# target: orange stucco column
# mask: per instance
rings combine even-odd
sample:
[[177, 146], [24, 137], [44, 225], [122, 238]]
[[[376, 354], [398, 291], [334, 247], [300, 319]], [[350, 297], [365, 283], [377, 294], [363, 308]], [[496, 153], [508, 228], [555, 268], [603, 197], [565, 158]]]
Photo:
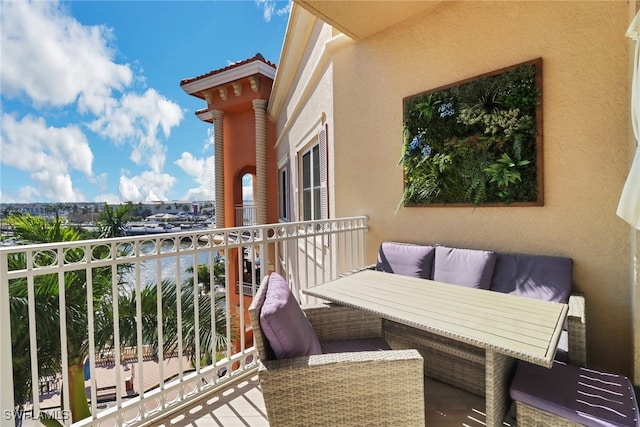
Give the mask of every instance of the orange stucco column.
[[215, 110], [213, 112], [214, 137], [215, 163], [215, 192], [216, 224], [216, 228], [225, 228], [225, 211], [224, 172], [224, 144], [223, 121], [224, 115], [223, 111]]
[[256, 99], [252, 101], [255, 114], [256, 175], [256, 197], [257, 219], [257, 224], [267, 224], [267, 166], [266, 143], [266, 113], [267, 101], [263, 99]]

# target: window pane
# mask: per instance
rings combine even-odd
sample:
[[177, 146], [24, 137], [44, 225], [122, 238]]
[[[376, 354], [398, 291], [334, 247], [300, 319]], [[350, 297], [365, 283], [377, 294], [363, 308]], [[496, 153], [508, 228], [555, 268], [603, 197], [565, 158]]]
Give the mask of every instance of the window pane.
[[279, 197], [279, 214], [280, 218], [288, 219], [288, 196], [287, 173], [287, 169], [283, 168], [280, 172], [279, 177], [280, 182], [279, 185], [280, 192]]
[[313, 191], [314, 195], [314, 218], [312, 219], [320, 219], [322, 218], [321, 209], [321, 192], [319, 187], [315, 187]]
[[312, 158], [313, 164], [313, 186], [318, 186], [320, 182], [320, 173], [319, 150], [319, 146], [317, 145], [313, 148], [312, 152], [313, 154]]
[[314, 218], [312, 218], [311, 203], [311, 190], [304, 190], [303, 193], [303, 220], [310, 220]]
[[309, 152], [303, 155], [302, 181], [303, 189], [307, 189], [311, 187], [311, 181], [310, 183], [311, 173], [311, 152]]

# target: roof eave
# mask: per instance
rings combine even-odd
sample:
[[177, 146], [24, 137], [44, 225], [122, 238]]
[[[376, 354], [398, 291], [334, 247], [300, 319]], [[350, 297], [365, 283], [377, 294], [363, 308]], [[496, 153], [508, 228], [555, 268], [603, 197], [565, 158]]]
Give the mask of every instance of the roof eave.
[[197, 94], [208, 89], [226, 84], [244, 78], [257, 74], [261, 74], [273, 80], [275, 77], [276, 69], [262, 61], [253, 61], [234, 68], [183, 84], [181, 84], [182, 89], [189, 95], [197, 96]]

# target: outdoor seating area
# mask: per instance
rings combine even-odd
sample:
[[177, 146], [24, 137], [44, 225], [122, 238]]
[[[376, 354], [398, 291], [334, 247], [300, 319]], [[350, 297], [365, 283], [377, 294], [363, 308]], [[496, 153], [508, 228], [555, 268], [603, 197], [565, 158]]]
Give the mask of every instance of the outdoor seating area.
[[[385, 242], [379, 248], [378, 265], [366, 269], [364, 260], [308, 283], [299, 276], [272, 273], [252, 286], [253, 297], [245, 321], [253, 339], [245, 341], [238, 355], [195, 372], [182, 367], [183, 384], [192, 384], [192, 408], [211, 408], [191, 411], [181, 421], [224, 417], [224, 425], [245, 425], [249, 416], [251, 425], [363, 425], [421, 425], [528, 425], [561, 425], [560, 417], [571, 425], [583, 425], [568, 415], [575, 411], [568, 405], [557, 412], [513, 390], [516, 368], [526, 363], [553, 377], [557, 371], [556, 353], [562, 344], [561, 335], [567, 335], [566, 326], [578, 325], [577, 336], [585, 333], [584, 298], [571, 293], [571, 259], [555, 257], [501, 254], [469, 249]], [[104, 411], [96, 405], [96, 420], [120, 413], [133, 416], [137, 402], [152, 402], [160, 393], [171, 394], [178, 383], [166, 381], [163, 388], [152, 388], [150, 382], [167, 373], [167, 361], [146, 360], [152, 348], [135, 349], [127, 347], [111, 356], [107, 350], [96, 353], [95, 370], [110, 368], [101, 364], [100, 353], [130, 364], [140, 354], [144, 363], [157, 363], [152, 368], [135, 366], [135, 377], [126, 368], [109, 390], [115, 392]], [[583, 382], [577, 380], [542, 388], [542, 399], [562, 389], [570, 399]], [[612, 425], [636, 426], [637, 403], [630, 387], [622, 397], [630, 422]], [[565, 298], [562, 303], [514, 294], [537, 290], [557, 298]], [[155, 413], [151, 422], [181, 425], [173, 421], [178, 412]], [[498, 277], [516, 284], [509, 292], [497, 292]], [[476, 289], [475, 283], [486, 274], [489, 278], [489, 289]], [[234, 393], [247, 394], [236, 398], [252, 404], [238, 407], [237, 401], [227, 401]], [[530, 388], [531, 381], [522, 381], [524, 392], [538, 393], [540, 389]], [[559, 357], [566, 362], [575, 347], [568, 338], [569, 352]], [[630, 384], [626, 377], [616, 376], [621, 387]], [[226, 365], [230, 370], [221, 377], [214, 374]], [[129, 399], [130, 388], [141, 394], [135, 399]], [[97, 389], [96, 403], [107, 389]], [[576, 312], [569, 302], [575, 298], [578, 302]], [[50, 402], [42, 402], [39, 409], [48, 409]], [[584, 367], [573, 359], [570, 366]], [[614, 404], [608, 400], [601, 406], [610, 407]], [[463, 281], [456, 272], [464, 271]], [[487, 265], [494, 257], [492, 270]], [[609, 374], [600, 371], [600, 379]], [[578, 350], [577, 359], [585, 356]]]
[[[584, 298], [571, 294], [572, 261], [567, 258], [531, 255], [498, 254], [489, 251], [385, 242], [380, 247], [375, 272], [370, 268], [344, 275], [339, 279], [302, 291], [306, 294], [331, 302], [301, 307], [291, 293], [290, 283], [276, 273], [265, 277], [249, 309], [256, 347], [260, 358], [258, 376], [270, 425], [325, 424], [356, 425], [364, 418], [379, 420], [379, 425], [423, 425], [427, 402], [422, 384], [424, 377], [433, 378], [486, 399], [484, 410], [487, 425], [501, 425], [515, 414], [508, 409], [514, 404], [518, 425], [595, 425], [638, 426], [640, 422], [633, 386], [626, 377], [586, 369]], [[578, 324], [572, 339], [563, 327]], [[570, 299], [578, 300], [571, 308]]]
[[[560, 257], [503, 254], [490, 251], [443, 246], [385, 242], [380, 245], [376, 266], [353, 268], [308, 283], [292, 275], [272, 273], [251, 287], [255, 294], [248, 309], [253, 341], [247, 341], [244, 353], [226, 363], [243, 360], [241, 367], [216, 380], [210, 376], [224, 365], [183, 375], [202, 390], [193, 396], [196, 407], [210, 400], [216, 418], [229, 415], [228, 393], [237, 388], [252, 395], [250, 407], [230, 410], [238, 420], [223, 425], [242, 425], [244, 416], [263, 425], [361, 425], [365, 419], [368, 425], [504, 425], [584, 425], [570, 414], [586, 412], [568, 405], [539, 404], [560, 389], [565, 402], [579, 401], [573, 397], [583, 381], [564, 381], [575, 373], [558, 375], [558, 359], [571, 362], [570, 369], [583, 369], [586, 322], [584, 311], [585, 298], [572, 292], [572, 260]], [[130, 390], [145, 390], [143, 398], [153, 399], [155, 391], [143, 385], [155, 378], [148, 369], [135, 367], [136, 377], [127, 371], [119, 378], [124, 385], [109, 388], [117, 399], [108, 403], [128, 414], [134, 402], [125, 401]], [[127, 347], [117, 353], [106, 350], [96, 354], [96, 374], [110, 358], [131, 362], [141, 353], [145, 361], [153, 349], [144, 345], [141, 351]], [[637, 406], [632, 387], [620, 396], [628, 415], [616, 426], [637, 426]], [[541, 389], [529, 385], [548, 374], [551, 385]], [[156, 422], [167, 422], [174, 416], [157, 414]], [[630, 384], [626, 377], [614, 376], [621, 387]], [[530, 366], [537, 370], [523, 372], [516, 367]], [[98, 389], [95, 397], [101, 400], [103, 389]], [[528, 293], [541, 298], [522, 298]], [[296, 295], [308, 301], [301, 305]], [[611, 398], [601, 406], [612, 406]], [[200, 412], [201, 419], [213, 415]], [[600, 380], [609, 373], [599, 372]], [[192, 412], [184, 419], [195, 419]]]
[[[521, 254], [496, 253], [492, 251], [450, 247], [439, 245], [422, 245], [393, 242], [384, 242], [380, 245], [377, 264], [371, 267], [381, 271], [468, 287], [488, 290], [535, 299], [568, 304], [567, 320], [558, 342], [558, 355], [579, 365], [586, 365], [586, 330], [585, 297], [572, 291], [572, 259], [562, 257]], [[425, 371], [427, 375], [479, 395], [485, 395], [485, 354], [481, 348], [424, 331], [416, 331], [396, 322], [385, 321], [386, 338], [397, 348], [417, 348], [426, 360]]]

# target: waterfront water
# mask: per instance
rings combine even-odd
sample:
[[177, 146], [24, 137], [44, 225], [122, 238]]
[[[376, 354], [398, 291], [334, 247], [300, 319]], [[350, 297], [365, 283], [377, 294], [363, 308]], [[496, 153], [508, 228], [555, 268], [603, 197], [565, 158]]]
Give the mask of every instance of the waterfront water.
[[[188, 279], [192, 277], [194, 273], [187, 273], [186, 270], [194, 267], [194, 259], [197, 264], [206, 264], [211, 266], [212, 259], [210, 253], [201, 253], [196, 256], [192, 255], [174, 256], [169, 257], [158, 260], [152, 259], [139, 262], [141, 288], [166, 280], [183, 283]], [[123, 274], [122, 279], [125, 284], [125, 288], [134, 289], [136, 284], [137, 271], [134, 263], [131, 268]], [[140, 250], [144, 253], [155, 253], [156, 249], [153, 241], [143, 242]], [[161, 252], [166, 252], [173, 249], [173, 242], [169, 241], [164, 241], [162, 247]], [[187, 249], [191, 246], [191, 242], [183, 242], [180, 243], [181, 249]], [[217, 252], [213, 252], [213, 260], [217, 259]], [[158, 277], [158, 261], [160, 264], [160, 274]]]

